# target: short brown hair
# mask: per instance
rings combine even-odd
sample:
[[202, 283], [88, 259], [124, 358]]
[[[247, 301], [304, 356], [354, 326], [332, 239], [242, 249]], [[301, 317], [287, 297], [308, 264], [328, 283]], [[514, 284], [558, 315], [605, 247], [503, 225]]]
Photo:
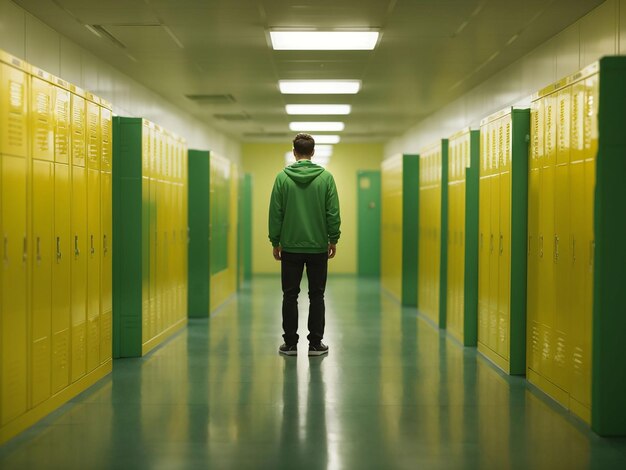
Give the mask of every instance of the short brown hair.
[[293, 141], [293, 147], [296, 153], [301, 156], [310, 157], [314, 153], [315, 142], [312, 136], [308, 134], [304, 133], [298, 133], [295, 137]]

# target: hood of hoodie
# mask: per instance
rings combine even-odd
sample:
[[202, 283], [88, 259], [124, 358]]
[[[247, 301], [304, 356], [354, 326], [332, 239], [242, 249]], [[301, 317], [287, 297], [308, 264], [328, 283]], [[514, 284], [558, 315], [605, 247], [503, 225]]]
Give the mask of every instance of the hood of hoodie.
[[287, 167], [283, 170], [293, 181], [299, 184], [308, 184], [325, 171], [324, 168], [306, 159], [295, 163]]

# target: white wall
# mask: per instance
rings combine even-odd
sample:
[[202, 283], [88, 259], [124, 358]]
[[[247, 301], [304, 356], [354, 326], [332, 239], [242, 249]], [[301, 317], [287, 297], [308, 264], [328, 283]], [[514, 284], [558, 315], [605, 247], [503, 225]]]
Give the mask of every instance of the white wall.
[[528, 101], [529, 96], [547, 85], [576, 72], [605, 55], [626, 54], [626, 0], [608, 0], [588, 14], [519, 60], [502, 70], [461, 97], [434, 113], [407, 132], [401, 137], [388, 142], [385, 148], [385, 156], [389, 157], [398, 153], [417, 153], [438, 139], [445, 138], [467, 126], [478, 128], [481, 119], [508, 106]]
[[112, 103], [114, 113], [118, 115], [146, 118], [185, 138], [190, 148], [211, 150], [240, 163], [240, 146], [238, 142], [207, 125], [105, 62], [54, 30], [9, 0], [0, 0], [0, 48], [34, 65], [97, 95]]

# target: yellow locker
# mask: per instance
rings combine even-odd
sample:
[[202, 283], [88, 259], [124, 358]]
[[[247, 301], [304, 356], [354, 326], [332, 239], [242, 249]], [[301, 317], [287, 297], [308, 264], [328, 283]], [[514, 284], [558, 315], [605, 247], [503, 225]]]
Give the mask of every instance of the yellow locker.
[[489, 315], [487, 344], [491, 350], [499, 352], [498, 343], [498, 327], [499, 323], [498, 310], [499, 270], [498, 242], [499, 238], [500, 206], [500, 179], [498, 163], [498, 153], [499, 149], [498, 130], [497, 123], [491, 123], [489, 131], [491, 135], [490, 164], [488, 183], [490, 188], [489, 193], [490, 202], [489, 211], [490, 216], [489, 231], [490, 256], [489, 261]]
[[510, 293], [511, 271], [511, 153], [511, 114], [499, 119], [498, 128], [499, 149], [498, 157], [499, 204], [498, 263], [498, 345], [497, 352], [506, 359], [510, 359], [509, 349], [510, 337]]
[[543, 138], [544, 125], [543, 120], [543, 101], [534, 101], [530, 110], [531, 122], [531, 138], [528, 189], [529, 198], [528, 205], [528, 255], [527, 288], [527, 367], [534, 370], [538, 370], [541, 352], [538, 317], [539, 259], [539, 224], [540, 170], [544, 145]]
[[5, 155], [1, 155], [2, 162], [1, 175], [2, 180], [0, 201], [1, 205], [0, 218], [1, 216], [3, 258], [2, 267], [2, 313], [0, 329], [1, 339], [0, 395], [1, 399], [0, 420], [3, 425], [25, 412], [27, 407], [27, 298], [28, 245], [26, 211], [26, 181], [27, 171], [26, 158]]
[[103, 101], [100, 111], [101, 124], [100, 128], [101, 146], [101, 194], [100, 198], [101, 204], [101, 219], [100, 226], [101, 230], [100, 271], [100, 348], [99, 354], [101, 363], [107, 362], [112, 356], [112, 259], [113, 255], [112, 248], [112, 130], [112, 112]]
[[100, 283], [101, 233], [100, 225], [101, 221], [100, 203], [101, 199], [100, 178], [101, 155], [100, 114], [99, 99], [87, 92], [86, 115], [87, 131], [86, 135], [87, 149], [87, 164], [88, 168], [87, 177], [88, 182], [87, 189], [87, 225], [88, 244], [87, 265], [88, 269], [87, 278], [87, 372], [94, 370], [100, 363]]
[[32, 163], [32, 229], [33, 251], [31, 277], [31, 286], [30, 359], [31, 407], [37, 405], [51, 396], [51, 327], [52, 303], [52, 248], [54, 180], [53, 173], [54, 163], [35, 159]]
[[160, 152], [160, 140], [157, 129], [153, 126], [150, 130], [151, 142], [149, 160], [150, 160], [149, 175], [150, 221], [150, 273], [149, 277], [150, 291], [150, 315], [148, 332], [150, 337], [154, 336], [157, 314], [157, 235], [158, 232], [157, 227], [157, 163]]
[[491, 134], [485, 129], [481, 130], [480, 141], [480, 166], [479, 171], [480, 175], [479, 186], [479, 235], [478, 246], [479, 250], [478, 257], [478, 274], [479, 278], [478, 287], [478, 342], [486, 343], [488, 335], [489, 303], [489, 270], [490, 248], [490, 233], [489, 229], [490, 225], [489, 209], [490, 203], [490, 188], [488, 178], [488, 164]]
[[70, 170], [68, 165], [58, 162], [55, 166], [54, 183], [54, 229], [52, 275], [52, 367], [51, 371], [52, 393], [58, 392], [69, 384], [70, 337], [70, 266], [71, 252], [70, 219]]
[[0, 425], [4, 425], [25, 412], [27, 408], [27, 280], [29, 258], [27, 228], [27, 175], [28, 125], [27, 116], [28, 90], [27, 65], [20, 60], [0, 51], [0, 224], [2, 263], [0, 278]]
[[32, 158], [41, 160], [54, 161], [54, 113], [53, 111], [54, 87], [51, 82], [52, 77], [44, 71], [33, 68], [32, 72], [30, 105], [31, 123], [31, 149]]
[[87, 264], [88, 251], [87, 212], [87, 180], [86, 155], [86, 103], [83, 90], [72, 86], [71, 103], [71, 211], [71, 353], [71, 382], [76, 381], [86, 373], [87, 345]]

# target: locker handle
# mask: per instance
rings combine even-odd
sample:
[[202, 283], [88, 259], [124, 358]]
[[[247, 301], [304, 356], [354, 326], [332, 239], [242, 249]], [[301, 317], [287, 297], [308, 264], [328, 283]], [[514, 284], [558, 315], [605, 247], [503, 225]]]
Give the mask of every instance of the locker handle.
[[3, 249], [3, 258], [5, 262], [8, 262], [9, 261], [8, 254], [8, 238], [5, 234], [4, 238]]
[[40, 263], [42, 258], [41, 259], [40, 241], [40, 237], [38, 236], [36, 240], [36, 249], [37, 253], [36, 258], [37, 262]]
[[75, 253], [75, 257], [77, 257], [80, 255], [80, 251], [78, 245], [78, 235], [75, 235], [74, 245], [75, 249], [74, 251]]
[[60, 248], [60, 237], [56, 237], [56, 252], [57, 262], [61, 261], [62, 255]]
[[572, 259], [574, 263], [576, 260], [576, 241], [574, 237], [572, 239]]
[[501, 256], [503, 253], [503, 236], [501, 232], [499, 240], [499, 252]]
[[490, 234], [490, 251], [492, 254], [494, 247], [494, 239], [493, 234], [494, 233]]
[[23, 239], [23, 262], [26, 262], [28, 257], [27, 250], [27, 238], [26, 235]]
[[554, 237], [554, 260], [557, 261], [558, 261], [559, 257], [559, 238], [556, 234]]
[[106, 255], [108, 251], [107, 244], [107, 237], [105, 233], [103, 236], [103, 251], [104, 255]]
[[95, 254], [94, 241], [94, 237], [92, 233], [90, 236], [90, 253], [92, 256]]
[[539, 254], [540, 258], [543, 258], [543, 236], [542, 234], [539, 238], [540, 243], [540, 247]]

